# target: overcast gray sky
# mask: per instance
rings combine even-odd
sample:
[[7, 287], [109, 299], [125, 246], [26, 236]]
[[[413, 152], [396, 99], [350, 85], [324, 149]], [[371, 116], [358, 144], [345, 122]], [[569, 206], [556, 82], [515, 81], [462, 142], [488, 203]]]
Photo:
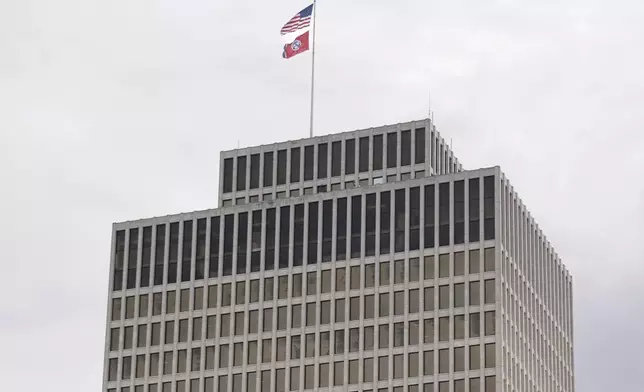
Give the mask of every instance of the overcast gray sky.
[[[0, 378], [5, 391], [99, 391], [101, 385], [111, 222], [216, 207], [217, 201], [219, 150], [307, 137], [310, 54], [282, 60], [280, 26], [308, 3], [304, 0], [259, 1], [185, 0], [1, 0], [0, 5]], [[644, 231], [644, 2], [637, 0], [396, 0], [319, 0], [316, 135], [424, 118], [430, 90], [437, 125], [467, 169], [501, 165], [574, 276], [577, 391], [592, 392], [641, 390], [644, 308], [644, 258], [641, 245]]]

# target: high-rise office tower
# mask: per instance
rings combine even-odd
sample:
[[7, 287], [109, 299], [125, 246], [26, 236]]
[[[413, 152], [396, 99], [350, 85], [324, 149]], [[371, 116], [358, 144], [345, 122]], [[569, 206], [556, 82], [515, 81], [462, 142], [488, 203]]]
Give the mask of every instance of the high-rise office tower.
[[426, 392], [574, 392], [571, 277], [499, 167], [465, 170], [428, 120], [221, 152], [219, 208], [119, 223], [113, 226], [103, 392], [260, 392], [313, 391]]

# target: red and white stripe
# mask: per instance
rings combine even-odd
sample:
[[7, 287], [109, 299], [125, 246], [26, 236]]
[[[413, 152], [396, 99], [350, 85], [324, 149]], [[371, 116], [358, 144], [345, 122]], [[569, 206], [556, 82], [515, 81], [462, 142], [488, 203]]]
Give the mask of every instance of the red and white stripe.
[[294, 32], [299, 30], [310, 26], [311, 17], [309, 16], [302, 18], [298, 14], [290, 20], [282, 27], [281, 32], [282, 35], [289, 33]]

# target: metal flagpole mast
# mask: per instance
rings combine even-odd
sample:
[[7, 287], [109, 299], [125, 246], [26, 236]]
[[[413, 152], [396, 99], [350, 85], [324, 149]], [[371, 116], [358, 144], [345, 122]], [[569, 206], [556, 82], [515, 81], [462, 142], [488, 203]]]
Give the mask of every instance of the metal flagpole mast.
[[311, 86], [310, 109], [310, 137], [313, 137], [314, 109], [314, 98], [315, 76], [315, 51], [316, 47], [315, 42], [316, 33], [315, 35], [317, 9], [316, 0], [313, 1], [312, 40], [312, 59], [311, 82]]

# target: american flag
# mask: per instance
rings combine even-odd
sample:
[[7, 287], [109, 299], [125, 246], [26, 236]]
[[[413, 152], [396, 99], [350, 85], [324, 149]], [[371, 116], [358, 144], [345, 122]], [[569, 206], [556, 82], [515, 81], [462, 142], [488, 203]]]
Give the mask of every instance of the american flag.
[[313, 3], [301, 11], [292, 18], [282, 27], [281, 31], [281, 35], [284, 35], [288, 33], [294, 32], [299, 30], [310, 26], [312, 11], [313, 13]]

